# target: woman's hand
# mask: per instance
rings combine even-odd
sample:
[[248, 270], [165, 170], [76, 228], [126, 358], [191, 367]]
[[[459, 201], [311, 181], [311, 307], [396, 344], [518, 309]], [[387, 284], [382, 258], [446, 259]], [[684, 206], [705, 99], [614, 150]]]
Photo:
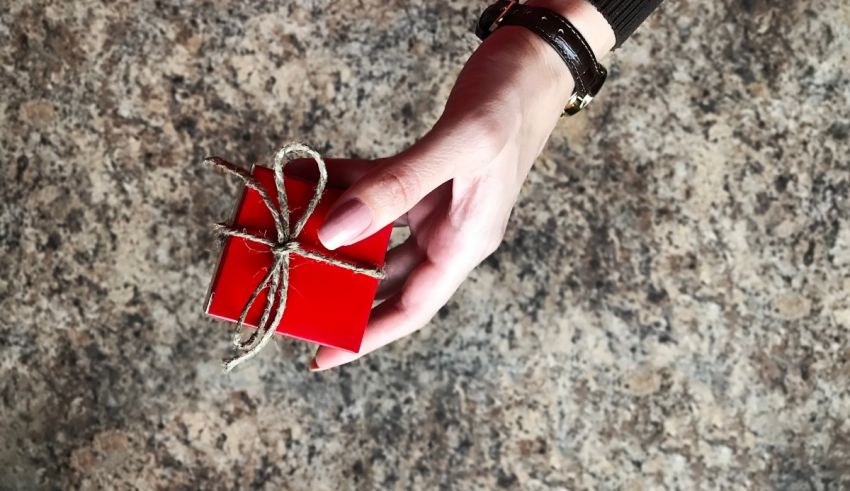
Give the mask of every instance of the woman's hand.
[[373, 310], [359, 354], [323, 347], [318, 350], [310, 370], [323, 370], [347, 363], [423, 327], [451, 297], [468, 274], [500, 245], [511, 211], [529, 169], [544, 146], [574, 86], [569, 71], [554, 50], [528, 30], [506, 26], [493, 33], [469, 59], [455, 84], [441, 118], [421, 140], [396, 156], [372, 162], [329, 162], [331, 172], [353, 174], [368, 164], [368, 170], [339, 198], [318, 235], [329, 250], [358, 241], [399, 219], [410, 227], [410, 238], [388, 252], [385, 268], [389, 277], [379, 287], [379, 297], [387, 299]]

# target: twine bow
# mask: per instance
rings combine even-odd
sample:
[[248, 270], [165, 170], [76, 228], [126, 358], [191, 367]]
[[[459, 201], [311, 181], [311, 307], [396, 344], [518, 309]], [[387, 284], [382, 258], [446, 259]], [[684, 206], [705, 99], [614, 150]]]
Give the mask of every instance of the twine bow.
[[[282, 147], [275, 156], [273, 171], [280, 208], [275, 207], [264, 188], [245, 170], [218, 157], [210, 157], [204, 160], [204, 164], [214, 167], [239, 178], [249, 188], [257, 192], [273, 218], [277, 240], [272, 240], [223, 224], [215, 224], [215, 231], [222, 237], [236, 237], [265, 246], [273, 253], [273, 263], [244, 306], [236, 325], [233, 342], [238, 354], [224, 361], [225, 372], [231, 371], [234, 367], [256, 355], [270, 340], [285, 311], [289, 282], [290, 255], [295, 254], [319, 262], [333, 265], [363, 275], [379, 279], [385, 278], [384, 272], [379, 269], [362, 267], [352, 263], [327, 256], [304, 248], [297, 240], [307, 222], [314, 212], [323, 194], [327, 181], [327, 171], [323, 159], [316, 151], [301, 143], [291, 143]], [[315, 161], [320, 175], [313, 195], [300, 219], [291, 227], [283, 170], [286, 165], [299, 155], [307, 156]], [[256, 330], [246, 339], [242, 340], [241, 329], [252, 305], [266, 287], [268, 287], [265, 306]]]

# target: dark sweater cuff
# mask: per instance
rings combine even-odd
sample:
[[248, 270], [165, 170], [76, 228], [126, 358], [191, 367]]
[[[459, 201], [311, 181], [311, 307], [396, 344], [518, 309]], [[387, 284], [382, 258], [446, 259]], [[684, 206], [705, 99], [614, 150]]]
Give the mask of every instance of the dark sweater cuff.
[[616, 38], [616, 43], [615, 48], [620, 46], [649, 15], [660, 4], [662, 0], [589, 0], [602, 14], [611, 26], [614, 31]]

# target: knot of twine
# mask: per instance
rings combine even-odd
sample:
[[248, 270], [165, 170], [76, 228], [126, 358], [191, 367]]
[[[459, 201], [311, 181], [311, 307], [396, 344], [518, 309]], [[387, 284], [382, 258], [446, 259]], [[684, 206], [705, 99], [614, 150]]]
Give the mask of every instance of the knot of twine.
[[[327, 183], [327, 170], [323, 159], [316, 151], [301, 143], [293, 143], [283, 146], [277, 153], [274, 160], [274, 179], [280, 208], [276, 208], [265, 190], [248, 171], [218, 157], [207, 157], [203, 163], [237, 177], [249, 188], [257, 192], [273, 218], [277, 240], [272, 240], [223, 224], [215, 224], [214, 229], [221, 237], [236, 237], [265, 246], [273, 253], [274, 261], [244, 306], [234, 330], [233, 343], [237, 351], [236, 355], [224, 361], [224, 371], [228, 372], [238, 365], [259, 353], [272, 337], [285, 311], [289, 281], [290, 255], [295, 254], [319, 262], [345, 269], [361, 275], [382, 279], [386, 276], [381, 269], [364, 267], [303, 248], [297, 239], [318, 205]], [[300, 219], [291, 227], [283, 170], [286, 165], [298, 156], [309, 156], [316, 164], [319, 171], [319, 178], [313, 195]], [[241, 329], [252, 305], [265, 287], [268, 287], [265, 306], [256, 330], [246, 339], [242, 339]]]

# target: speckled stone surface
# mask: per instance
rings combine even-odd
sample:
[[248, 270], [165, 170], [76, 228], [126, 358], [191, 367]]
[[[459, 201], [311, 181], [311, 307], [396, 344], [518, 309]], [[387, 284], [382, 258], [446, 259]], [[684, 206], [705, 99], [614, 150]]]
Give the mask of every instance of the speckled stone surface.
[[402, 149], [434, 121], [464, 59], [475, 44], [467, 32], [482, 3], [470, 1], [133, 2], [28, 2], [12, 0], [0, 15], [0, 489], [166, 489], [850, 489], [850, 157], [850, 5], [845, 1], [669, 1], [610, 61], [610, 83], [588, 112], [560, 124], [528, 180], [501, 248], [479, 268], [427, 329], [352, 366], [321, 374], [309, 374], [310, 346], [281, 340], [233, 376], [222, 377], [218, 361], [229, 351], [225, 326], [200, 315], [217, 254], [208, 225], [229, 215], [238, 187], [198, 164], [209, 153], [266, 161], [281, 142], [297, 136], [333, 156], [378, 156]]

